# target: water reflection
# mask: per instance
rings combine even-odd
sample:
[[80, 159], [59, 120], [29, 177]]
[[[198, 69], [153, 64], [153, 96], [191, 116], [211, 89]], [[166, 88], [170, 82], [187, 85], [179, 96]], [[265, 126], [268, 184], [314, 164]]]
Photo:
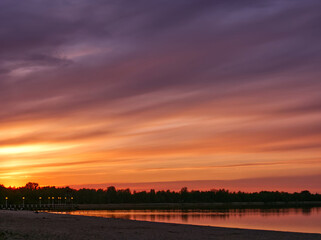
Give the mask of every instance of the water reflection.
[[112, 218], [121, 218], [125, 219], [149, 221], [159, 222], [178, 223], [215, 226], [245, 228], [257, 229], [274, 230], [289, 231], [304, 232], [321, 233], [321, 207], [315, 207], [311, 208], [291, 208], [259, 209], [238, 209], [202, 211], [188, 210], [184, 211], [180, 210], [102, 210], [77, 211], [69, 212], [64, 214], [82, 215], [103, 217]]

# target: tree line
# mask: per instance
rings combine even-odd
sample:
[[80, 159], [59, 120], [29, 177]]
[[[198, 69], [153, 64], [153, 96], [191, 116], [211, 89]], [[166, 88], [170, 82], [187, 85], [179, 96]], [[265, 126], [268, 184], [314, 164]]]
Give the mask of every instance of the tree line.
[[214, 189], [207, 191], [191, 190], [190, 192], [185, 186], [179, 191], [156, 191], [152, 189], [149, 191], [132, 191], [129, 189], [117, 189], [113, 186], [103, 189], [90, 189], [84, 188], [76, 190], [69, 187], [57, 187], [51, 186], [41, 187], [36, 183], [29, 182], [24, 187], [14, 188], [7, 188], [0, 184], [0, 204], [4, 204], [6, 200], [11, 204], [21, 204], [23, 197], [26, 204], [38, 204], [40, 200], [44, 204], [50, 204], [54, 202], [82, 204], [97, 204], [120, 203], [190, 203], [241, 202], [285, 202], [308, 201], [321, 201], [321, 194], [317, 193], [313, 194], [306, 190], [304, 191], [292, 193], [275, 191], [247, 192], [233, 192], [223, 189]]

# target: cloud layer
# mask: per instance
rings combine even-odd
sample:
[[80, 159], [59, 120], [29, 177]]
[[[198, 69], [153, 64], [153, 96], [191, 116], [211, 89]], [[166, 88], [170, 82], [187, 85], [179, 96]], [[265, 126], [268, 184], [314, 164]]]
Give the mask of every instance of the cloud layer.
[[5, 0], [0, 2], [0, 160], [1, 166], [0, 181], [7, 185], [21, 185], [30, 180], [45, 184], [63, 185], [114, 182], [139, 182], [197, 180], [226, 180], [257, 177], [304, 176], [319, 174], [321, 170], [321, 96], [320, 65], [321, 59], [320, 2], [316, 0], [298, 1], [291, 0], [262, 2], [256, 1], [134, 1], [41, 1], [35, 0], [23, 2]]

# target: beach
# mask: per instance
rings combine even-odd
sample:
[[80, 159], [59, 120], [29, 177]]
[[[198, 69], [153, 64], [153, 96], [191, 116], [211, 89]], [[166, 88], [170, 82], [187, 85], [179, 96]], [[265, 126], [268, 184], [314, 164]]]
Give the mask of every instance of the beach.
[[77, 216], [47, 213], [37, 213], [30, 211], [10, 211], [4, 210], [0, 212], [0, 239], [47, 239], [51, 240], [60, 239], [107, 239], [122, 240], [126, 239], [139, 240], [151, 239], [156, 240], [187, 239], [244, 240], [252, 240], [256, 239], [265, 240], [269, 239], [288, 240], [308, 240], [321, 239], [321, 234], [314, 234], [257, 230], [226, 228], [188, 225], [150, 222], [140, 221], [82, 216]]

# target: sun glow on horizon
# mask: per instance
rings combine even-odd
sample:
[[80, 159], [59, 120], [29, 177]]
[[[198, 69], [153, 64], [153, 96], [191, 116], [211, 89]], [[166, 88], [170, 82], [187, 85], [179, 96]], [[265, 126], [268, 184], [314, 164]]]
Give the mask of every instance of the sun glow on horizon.
[[0, 148], [0, 155], [8, 155], [25, 154], [38, 153], [42, 152], [55, 151], [64, 150], [70, 148], [72, 148], [76, 146], [75, 144], [62, 146], [63, 145], [58, 145], [50, 144], [52, 145], [40, 144], [36, 144], [32, 145], [26, 145], [18, 146], [4, 147]]

